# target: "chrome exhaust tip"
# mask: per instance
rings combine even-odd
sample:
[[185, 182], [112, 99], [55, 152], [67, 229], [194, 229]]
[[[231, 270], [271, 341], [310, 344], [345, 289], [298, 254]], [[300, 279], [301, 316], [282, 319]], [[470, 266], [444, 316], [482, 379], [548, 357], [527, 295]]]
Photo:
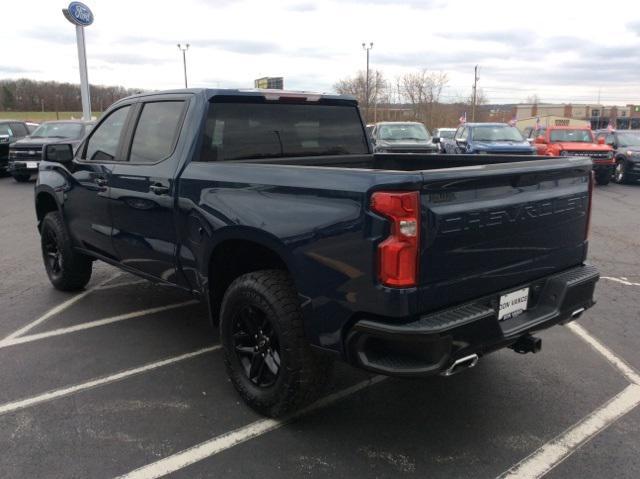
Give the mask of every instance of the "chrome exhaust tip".
[[445, 370], [440, 373], [441, 375], [446, 377], [451, 376], [460, 372], [467, 369], [473, 368], [477, 363], [480, 357], [476, 354], [472, 354], [456, 360], [449, 368]]

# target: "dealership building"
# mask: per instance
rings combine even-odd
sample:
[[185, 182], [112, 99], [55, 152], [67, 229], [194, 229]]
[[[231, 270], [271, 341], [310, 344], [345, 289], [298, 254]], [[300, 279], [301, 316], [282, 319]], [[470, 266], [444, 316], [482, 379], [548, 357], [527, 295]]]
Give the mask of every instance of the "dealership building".
[[541, 122], [545, 121], [560, 122], [548, 124], [556, 124], [575, 125], [577, 121], [584, 122], [593, 129], [607, 128], [609, 124], [618, 129], [640, 129], [640, 105], [629, 104], [625, 106], [605, 106], [601, 104], [549, 104], [535, 103], [533, 104], [520, 104], [515, 106], [515, 118], [519, 125], [540, 118]]

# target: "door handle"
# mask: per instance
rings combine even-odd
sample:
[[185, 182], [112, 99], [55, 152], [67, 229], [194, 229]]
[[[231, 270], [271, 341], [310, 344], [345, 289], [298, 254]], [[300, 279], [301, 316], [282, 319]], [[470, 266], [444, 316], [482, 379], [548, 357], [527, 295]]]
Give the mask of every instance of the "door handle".
[[169, 188], [170, 187], [159, 184], [151, 184], [149, 188], [150, 191], [157, 195], [164, 195], [168, 194], [169, 190]]
[[95, 184], [101, 187], [103, 187], [107, 185], [108, 183], [108, 181], [104, 178], [98, 177], [94, 179]]

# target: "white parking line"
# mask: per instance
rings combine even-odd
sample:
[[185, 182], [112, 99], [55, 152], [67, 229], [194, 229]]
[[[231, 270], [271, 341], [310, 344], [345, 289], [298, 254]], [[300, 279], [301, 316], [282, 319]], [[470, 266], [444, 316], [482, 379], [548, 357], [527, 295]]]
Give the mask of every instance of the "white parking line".
[[174, 472], [240, 444], [279, 428], [306, 414], [324, 407], [386, 379], [384, 376], [376, 376], [327, 396], [292, 415], [281, 419], [263, 419], [230, 432], [221, 435], [133, 471], [121, 476], [120, 479], [148, 479], [161, 477], [167, 474]]
[[640, 387], [636, 384], [631, 384], [611, 400], [575, 425], [544, 445], [532, 454], [498, 477], [502, 479], [511, 478], [526, 479], [540, 478], [546, 474], [563, 461], [585, 443], [640, 404]]
[[145, 365], [137, 368], [126, 370], [121, 372], [68, 387], [51, 391], [29, 398], [0, 405], [0, 415], [9, 413], [76, 393], [85, 390], [117, 381], [139, 374], [151, 371], [159, 368], [165, 366], [196, 357], [219, 349], [221, 345], [216, 345], [192, 352], [170, 358]]
[[143, 279], [135, 280], [125, 282], [108, 284], [103, 286], [99, 286], [94, 289], [101, 291], [120, 287], [131, 286], [146, 283], [153, 284], [159, 286], [165, 286], [161, 283], [153, 283], [147, 280]]
[[623, 375], [632, 383], [640, 386], [640, 375], [623, 360], [617, 356], [608, 348], [590, 334], [581, 326], [575, 323], [570, 323], [567, 327], [599, 353], [608, 361]]
[[65, 310], [94, 291], [103, 287], [110, 281], [118, 277], [121, 274], [118, 272], [94, 287], [90, 288], [49, 310], [37, 319], [5, 337], [0, 343], [20, 336], [42, 323], [51, 317]]
[[609, 280], [612, 281], [629, 286], [640, 286], [640, 283], [635, 282], [631, 282], [625, 277], [621, 277], [619, 278], [615, 277], [601, 276], [601, 279]]
[[198, 300], [189, 300], [189, 301], [142, 310], [137, 311], [115, 316], [80, 324], [65, 328], [61, 328], [41, 333], [7, 339], [0, 341], [0, 349], [7, 347], [39, 340], [71, 333], [117, 322], [135, 318], [160, 312], [200, 303]]
[[593, 348], [601, 355], [631, 383], [620, 393], [608, 402], [550, 441], [507, 471], [500, 475], [498, 479], [515, 478], [523, 478], [527, 479], [540, 478], [546, 474], [567, 458], [583, 445], [616, 421], [640, 405], [640, 375], [623, 360], [617, 356], [581, 326], [575, 323], [571, 323], [567, 327]]

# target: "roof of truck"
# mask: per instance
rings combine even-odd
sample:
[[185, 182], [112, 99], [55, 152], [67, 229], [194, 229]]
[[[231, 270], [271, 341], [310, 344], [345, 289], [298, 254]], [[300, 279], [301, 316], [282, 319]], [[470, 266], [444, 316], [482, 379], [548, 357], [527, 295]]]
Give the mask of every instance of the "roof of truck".
[[262, 89], [249, 88], [245, 89], [228, 89], [190, 88], [185, 89], [180, 89], [157, 91], [151, 91], [129, 96], [126, 99], [159, 95], [174, 94], [183, 94], [187, 93], [194, 94], [203, 94], [209, 99], [218, 96], [237, 96], [264, 97], [268, 99], [277, 100], [281, 97], [307, 99], [307, 101], [318, 101], [319, 99], [347, 101], [357, 103], [355, 97], [348, 95], [339, 95], [316, 92], [288, 90]]

